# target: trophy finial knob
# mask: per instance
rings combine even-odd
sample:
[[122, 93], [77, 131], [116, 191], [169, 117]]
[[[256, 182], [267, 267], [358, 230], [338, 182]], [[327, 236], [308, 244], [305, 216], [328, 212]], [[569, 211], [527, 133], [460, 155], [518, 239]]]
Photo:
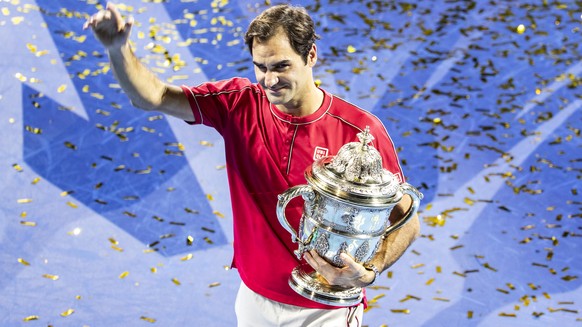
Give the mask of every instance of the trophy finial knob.
[[374, 138], [370, 133], [370, 129], [367, 125], [364, 131], [357, 134], [357, 136], [361, 143], [366, 146], [374, 140]]

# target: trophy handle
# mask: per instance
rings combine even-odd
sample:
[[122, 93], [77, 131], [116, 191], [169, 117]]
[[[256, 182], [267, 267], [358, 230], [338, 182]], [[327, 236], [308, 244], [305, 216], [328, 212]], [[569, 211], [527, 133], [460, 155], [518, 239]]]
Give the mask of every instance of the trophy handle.
[[393, 232], [397, 230], [403, 226], [406, 222], [416, 214], [420, 205], [420, 201], [423, 197], [423, 194], [414, 187], [408, 183], [404, 183], [400, 185], [400, 191], [404, 194], [409, 194], [412, 199], [412, 205], [405, 216], [401, 219], [395, 224], [388, 227], [385, 232], [385, 235]]
[[278, 196], [278, 200], [276, 212], [279, 221], [282, 226], [292, 235], [292, 239], [295, 244], [298, 240], [298, 236], [297, 233], [289, 223], [286, 217], [285, 213], [285, 209], [288, 203], [294, 198], [301, 195], [305, 201], [312, 201], [315, 197], [315, 193], [309, 185], [299, 185], [290, 188]]

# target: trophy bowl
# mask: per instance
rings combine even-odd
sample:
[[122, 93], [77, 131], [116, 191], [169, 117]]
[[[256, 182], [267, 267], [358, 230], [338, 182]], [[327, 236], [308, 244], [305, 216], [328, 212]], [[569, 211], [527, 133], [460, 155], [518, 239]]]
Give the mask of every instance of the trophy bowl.
[[[340, 253], [347, 253], [357, 262], [366, 264], [373, 258], [386, 235], [402, 227], [417, 211], [423, 196], [417, 189], [407, 183], [400, 183], [397, 177], [382, 167], [382, 160], [380, 154], [370, 143], [373, 138], [368, 128], [363, 132], [358, 134], [359, 142], [346, 143], [335, 156], [329, 156], [317, 160], [305, 170], [305, 176], [308, 184], [293, 186], [278, 196], [277, 216], [280, 223], [291, 235], [293, 242], [298, 243], [298, 249], [294, 251], [299, 260], [306, 251], [314, 250], [329, 263], [341, 268], [343, 264], [340, 258]], [[294, 268], [289, 279], [289, 286], [299, 294], [314, 301], [328, 305], [344, 307], [356, 305], [363, 299], [363, 289], [356, 287], [344, 287], [337, 285], [331, 285], [308, 265], [304, 264]], [[304, 199], [303, 211], [297, 232], [289, 223], [285, 215], [285, 208], [292, 199], [299, 196]], [[392, 224], [389, 219], [391, 211], [401, 200], [406, 193], [412, 197], [412, 206], [400, 220]]]

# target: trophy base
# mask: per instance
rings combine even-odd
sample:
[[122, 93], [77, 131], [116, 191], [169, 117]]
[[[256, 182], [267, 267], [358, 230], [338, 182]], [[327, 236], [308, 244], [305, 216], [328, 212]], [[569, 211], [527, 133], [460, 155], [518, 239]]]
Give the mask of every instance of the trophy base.
[[328, 284], [316, 271], [308, 272], [304, 271], [301, 267], [296, 267], [292, 272], [289, 281], [290, 287], [296, 292], [302, 296], [316, 302], [328, 305], [342, 307], [347, 307], [360, 304], [363, 298], [363, 292], [362, 288], [355, 287], [351, 288], [346, 288]]

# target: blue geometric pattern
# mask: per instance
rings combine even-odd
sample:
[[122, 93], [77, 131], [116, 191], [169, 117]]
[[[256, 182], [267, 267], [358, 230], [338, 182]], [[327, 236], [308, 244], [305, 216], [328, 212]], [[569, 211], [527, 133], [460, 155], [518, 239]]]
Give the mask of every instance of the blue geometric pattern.
[[[364, 326], [576, 326], [582, 320], [580, 199], [581, 157], [582, 58], [580, 41], [582, 5], [575, 1], [328, 1], [296, 1], [307, 8], [317, 23], [319, 56], [314, 75], [322, 87], [377, 115], [384, 122], [397, 148], [407, 180], [426, 195], [421, 206], [422, 235], [367, 294], [371, 304], [364, 316]], [[232, 254], [232, 219], [222, 142], [216, 131], [156, 113], [136, 110], [117, 85], [103, 48], [83, 26], [86, 19], [106, 4], [98, 1], [17, 0], [0, 2], [0, 71], [0, 175], [0, 326], [184, 326], [235, 326], [234, 301], [240, 280], [236, 271], [228, 269]], [[242, 38], [251, 19], [266, 6], [264, 1], [150, 1], [128, 0], [119, 5], [123, 14], [136, 17], [131, 39], [137, 56], [160, 77], [173, 83], [190, 85], [237, 76], [254, 79], [252, 63]]]

